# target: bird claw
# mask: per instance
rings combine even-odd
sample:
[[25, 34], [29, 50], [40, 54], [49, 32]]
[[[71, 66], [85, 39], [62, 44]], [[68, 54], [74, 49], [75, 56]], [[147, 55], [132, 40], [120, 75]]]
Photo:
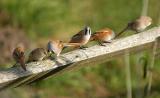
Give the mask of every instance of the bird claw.
[[135, 29], [135, 34], [137, 34], [141, 32], [137, 30], [136, 31]]
[[106, 46], [107, 45], [101, 44], [98, 45], [102, 46]]
[[103, 44], [104, 43], [99, 42], [99, 45], [102, 46], [107, 46]]
[[85, 50], [87, 49], [85, 48], [89, 48], [85, 46], [81, 46], [78, 48]]
[[18, 66], [16, 62], [11, 68], [14, 68]]
[[110, 41], [105, 41], [102, 43], [113, 43]]

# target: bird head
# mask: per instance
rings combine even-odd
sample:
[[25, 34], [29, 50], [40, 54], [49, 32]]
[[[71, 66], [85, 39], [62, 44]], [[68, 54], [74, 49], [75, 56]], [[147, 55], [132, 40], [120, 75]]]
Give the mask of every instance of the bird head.
[[88, 26], [87, 25], [84, 29], [84, 35], [91, 35], [91, 28]]

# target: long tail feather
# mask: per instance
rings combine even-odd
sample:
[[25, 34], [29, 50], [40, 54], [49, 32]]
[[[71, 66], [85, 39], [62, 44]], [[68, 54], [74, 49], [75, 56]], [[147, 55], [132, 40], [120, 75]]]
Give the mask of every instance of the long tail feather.
[[71, 46], [79, 46], [81, 44], [79, 43], [63, 43], [64, 47]]
[[115, 36], [115, 38], [119, 37], [119, 36], [127, 30], [128, 30], [128, 26], [125, 28]]

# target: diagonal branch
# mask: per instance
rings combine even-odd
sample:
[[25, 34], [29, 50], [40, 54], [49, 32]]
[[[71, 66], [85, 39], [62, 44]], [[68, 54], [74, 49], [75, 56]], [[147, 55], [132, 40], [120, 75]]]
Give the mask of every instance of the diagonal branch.
[[49, 76], [57, 74], [57, 73], [66, 71], [70, 69], [74, 69], [76, 67], [94, 64], [101, 63], [109, 60], [119, 55], [123, 55], [125, 50], [127, 49], [128, 51], [132, 53], [135, 52], [143, 51], [144, 49], [151, 48], [154, 42], [155, 38], [158, 38], [156, 37], [160, 36], [160, 27], [155, 27], [151, 29], [144, 32], [127, 37], [115, 40], [114, 39], [112, 43], [105, 45], [107, 46], [102, 46], [96, 45], [86, 49], [87, 50], [82, 50], [80, 49], [63, 54], [56, 60], [58, 61], [52, 60], [48, 60], [36, 62], [31, 63], [27, 64], [27, 71], [23, 71], [20, 67], [5, 69], [7, 70], [1, 70], [0, 73], [0, 87], [1, 89], [9, 87], [15, 87], [25, 84], [31, 83], [37, 80], [37, 79], [40, 80], [45, 78]]

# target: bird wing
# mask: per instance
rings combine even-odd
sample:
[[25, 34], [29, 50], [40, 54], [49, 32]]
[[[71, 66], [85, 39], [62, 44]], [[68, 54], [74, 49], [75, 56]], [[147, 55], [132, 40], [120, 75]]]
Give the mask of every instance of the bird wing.
[[48, 45], [48, 48], [54, 52], [57, 50], [58, 49], [56, 49], [54, 44], [50, 45]]
[[95, 32], [109, 32], [113, 31], [109, 28], [105, 28], [97, 31]]
[[81, 31], [74, 35], [73, 36], [70, 41], [70, 43], [73, 42], [71, 43], [78, 42], [79, 42], [80, 39], [82, 34], [83, 34], [83, 30], [81, 30]]

